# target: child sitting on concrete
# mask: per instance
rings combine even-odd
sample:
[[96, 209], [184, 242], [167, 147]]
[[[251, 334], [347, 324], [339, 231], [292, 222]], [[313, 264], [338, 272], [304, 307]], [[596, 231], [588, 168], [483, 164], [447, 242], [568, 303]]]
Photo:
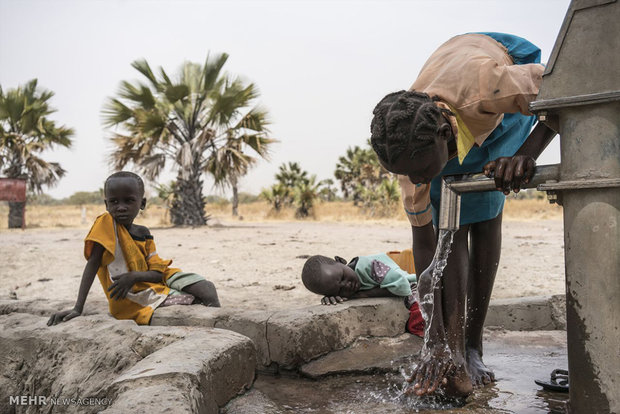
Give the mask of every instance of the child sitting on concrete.
[[85, 301], [96, 274], [97, 274], [109, 303], [110, 314], [118, 319], [132, 319], [141, 325], [149, 324], [153, 313], [157, 307], [172, 304], [188, 304], [199, 302], [206, 306], [220, 307], [215, 286], [200, 275], [182, 272], [178, 269], [169, 267], [172, 261], [161, 259], [157, 252], [153, 238], [148, 228], [133, 223], [140, 210], [145, 209], [144, 186], [143, 181], [138, 175], [123, 171], [110, 175], [104, 185], [105, 204], [107, 212], [97, 218], [85, 240], [84, 254], [87, 261], [82, 277], [77, 300], [73, 309], [55, 313], [48, 321], [48, 326], [67, 321], [81, 315]]
[[310, 257], [306, 262], [302, 271], [302, 281], [307, 289], [313, 292], [324, 296], [320, 302], [325, 305], [335, 305], [348, 299], [395, 296], [404, 298], [405, 305], [410, 311], [410, 316], [406, 327], [409, 332], [423, 337], [423, 319], [419, 310], [416, 294], [416, 277], [411, 249], [400, 252], [399, 251], [356, 257], [349, 262], [338, 256], [333, 259], [318, 255]]

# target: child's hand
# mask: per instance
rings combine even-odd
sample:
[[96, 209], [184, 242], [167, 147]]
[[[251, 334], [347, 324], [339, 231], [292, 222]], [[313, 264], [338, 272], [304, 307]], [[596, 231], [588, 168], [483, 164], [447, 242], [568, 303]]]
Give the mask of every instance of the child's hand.
[[81, 315], [81, 312], [80, 312], [74, 308], [72, 309], [63, 311], [53, 314], [48, 321], [47, 324], [49, 326], [55, 325], [61, 322], [65, 322], [76, 317]]
[[117, 275], [112, 277], [113, 283], [108, 289], [110, 293], [110, 298], [118, 300], [126, 297], [135, 283], [136, 282], [134, 276], [130, 273], [124, 273], [126, 274]]
[[509, 195], [511, 190], [518, 194], [522, 184], [527, 184], [534, 175], [536, 163], [533, 157], [522, 155], [516, 155], [512, 157], [501, 157], [486, 164], [483, 168], [484, 174], [488, 177], [493, 177], [495, 181], [496, 189], [503, 192], [505, 195]]
[[341, 303], [348, 300], [349, 299], [338, 296], [334, 296], [330, 297], [326, 296], [321, 299], [321, 304], [326, 305], [335, 305], [339, 303]]

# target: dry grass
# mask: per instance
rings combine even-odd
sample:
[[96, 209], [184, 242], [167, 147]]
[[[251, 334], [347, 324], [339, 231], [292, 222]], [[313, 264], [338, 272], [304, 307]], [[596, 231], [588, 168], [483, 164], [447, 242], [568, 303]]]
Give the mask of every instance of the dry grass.
[[504, 208], [504, 218], [508, 220], [530, 220], [553, 219], [562, 219], [562, 207], [556, 204], [551, 204], [545, 199], [518, 199], [508, 196]]
[[[62, 228], [67, 227], [88, 228], [97, 216], [105, 211], [103, 205], [85, 205], [85, 219], [82, 219], [82, 206], [37, 206], [27, 206], [26, 219], [28, 228]], [[314, 216], [306, 220], [344, 222], [406, 222], [407, 218], [399, 203], [390, 211], [381, 217], [371, 217], [351, 202], [330, 202], [317, 205]], [[212, 221], [223, 221], [242, 220], [252, 222], [277, 221], [291, 221], [296, 220], [293, 208], [285, 208], [279, 212], [274, 212], [266, 202], [256, 202], [239, 205], [240, 218], [233, 218], [230, 204], [218, 205], [207, 205], [207, 213], [211, 215]], [[504, 218], [508, 220], [524, 220], [557, 219], [561, 218], [562, 212], [561, 207], [549, 204], [546, 200], [528, 199], [516, 199], [508, 196], [504, 212]], [[150, 204], [136, 221], [149, 227], [162, 227], [171, 226], [165, 207]], [[0, 206], [0, 229], [7, 229], [8, 206], [3, 202]]]

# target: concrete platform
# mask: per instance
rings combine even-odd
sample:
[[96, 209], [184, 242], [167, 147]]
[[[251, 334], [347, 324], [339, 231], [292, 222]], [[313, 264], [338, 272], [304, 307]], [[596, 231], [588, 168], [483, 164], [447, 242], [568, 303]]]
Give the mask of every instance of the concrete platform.
[[[253, 341], [257, 351], [257, 368], [261, 370], [294, 369], [325, 354], [348, 347], [359, 337], [392, 337], [403, 333], [408, 314], [400, 299], [394, 298], [377, 298], [352, 301], [333, 306], [319, 305], [296, 309], [275, 311], [257, 311], [226, 308], [206, 308], [202, 306], [173, 306], [156, 309], [150, 326], [188, 326], [226, 329], [245, 335]], [[495, 300], [491, 302], [485, 326], [500, 329], [520, 331], [565, 329], [565, 301], [563, 295], [543, 297], [531, 297]], [[41, 315], [49, 315], [57, 310], [69, 308], [74, 303], [59, 301], [35, 300], [28, 301], [12, 300], [1, 300], [0, 305], [0, 314], [19, 312]], [[106, 302], [89, 302], [84, 314], [108, 315]]]
[[[372, 379], [378, 375], [397, 375], [401, 366], [411, 366], [422, 345], [422, 339], [403, 333], [408, 313], [399, 298], [377, 298], [351, 301], [334, 306], [317, 306], [279, 311], [257, 311], [226, 308], [208, 308], [199, 305], [163, 307], [155, 312], [150, 326], [138, 326], [132, 321], [120, 321], [109, 316], [106, 302], [90, 301], [83, 316], [54, 327], [46, 327], [46, 321], [52, 313], [73, 306], [73, 302], [40, 300], [0, 300], [1, 349], [0, 360], [8, 373], [0, 381], [0, 413], [15, 407], [5, 406], [9, 396], [30, 395], [103, 398], [106, 406], [77, 407], [73, 405], [52, 408], [50, 412], [94, 412], [119, 413], [134, 412], [215, 413], [239, 393], [244, 393], [252, 384], [256, 373], [299, 373], [308, 378], [320, 379], [345, 390], [350, 386], [332, 379], [342, 374]], [[555, 330], [552, 337], [563, 337], [565, 324], [563, 296], [492, 301], [487, 319], [488, 334], [501, 339], [501, 347], [510, 346], [518, 355], [515, 338], [528, 338], [523, 346], [533, 346], [531, 334], [505, 331]], [[258, 412], [280, 412], [288, 410], [283, 402], [273, 400], [273, 392], [264, 391], [274, 384], [253, 390], [247, 396], [228, 405], [227, 412], [254, 412], [250, 408], [263, 407]], [[557, 340], [554, 345], [560, 353], [565, 345]], [[540, 345], [552, 349], [546, 338]]]
[[512, 331], [566, 330], [566, 303], [564, 295], [556, 295], [552, 296], [528, 297], [493, 300], [490, 305], [485, 322], [485, 326], [490, 327], [495, 327]]
[[[23, 408], [28, 412], [42, 411], [56, 413], [74, 412], [91, 413], [104, 411], [112, 413], [145, 412], [152, 414], [163, 412], [215, 413], [232, 398], [251, 386], [255, 375], [255, 348], [248, 338], [230, 331], [210, 328], [137, 326], [133, 321], [120, 321], [105, 315], [84, 316], [52, 327], [46, 325], [48, 318], [24, 313], [12, 313], [0, 316], [0, 360], [3, 366], [3, 374], [0, 378], [0, 412], [14, 412], [16, 405], [10, 403], [10, 396], [28, 396], [43, 397], [44, 401]], [[53, 399], [95, 399], [97, 403], [86, 405], [70, 402], [55, 406]]]
[[190, 306], [174, 306], [158, 309], [151, 322], [153, 326], [172, 325], [210, 326], [234, 331], [247, 336], [252, 339], [257, 349], [258, 369], [272, 368], [295, 369], [304, 363], [333, 351], [345, 348], [354, 342], [359, 336], [395, 336], [403, 333], [408, 316], [408, 312], [399, 298], [381, 298], [357, 300], [334, 306], [314, 306], [283, 311], [241, 311], [229, 309], [218, 309]]
[[[348, 360], [348, 364], [335, 358], [330, 362], [339, 367], [338, 374], [322, 377], [318, 381], [297, 376], [277, 376], [259, 375], [252, 389], [247, 393], [233, 400], [222, 409], [224, 414], [281, 413], [366, 413], [387, 414], [396, 413], [411, 414], [420, 412], [443, 414], [460, 413], [517, 414], [526, 413], [537, 414], [562, 413], [566, 411], [567, 394], [547, 393], [534, 383], [534, 379], [548, 379], [551, 371], [556, 368], [566, 368], [567, 360], [565, 331], [530, 331], [526, 332], [490, 331], [485, 335], [485, 361], [496, 374], [497, 381], [485, 387], [479, 388], [466, 400], [459, 403], [442, 398], [421, 398], [404, 394], [405, 380], [401, 370], [408, 374], [412, 372], [413, 362], [394, 363], [388, 372], [360, 373], [359, 364], [354, 358]], [[389, 353], [390, 344], [384, 344], [383, 353]], [[323, 358], [327, 364], [327, 359], [340, 351]]]

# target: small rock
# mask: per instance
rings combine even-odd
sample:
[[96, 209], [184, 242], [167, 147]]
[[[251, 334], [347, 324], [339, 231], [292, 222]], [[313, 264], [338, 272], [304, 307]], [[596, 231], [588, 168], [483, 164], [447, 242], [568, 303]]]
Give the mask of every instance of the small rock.
[[273, 288], [273, 290], [283, 290], [287, 291], [295, 289], [295, 286], [277, 285], [276, 284]]

